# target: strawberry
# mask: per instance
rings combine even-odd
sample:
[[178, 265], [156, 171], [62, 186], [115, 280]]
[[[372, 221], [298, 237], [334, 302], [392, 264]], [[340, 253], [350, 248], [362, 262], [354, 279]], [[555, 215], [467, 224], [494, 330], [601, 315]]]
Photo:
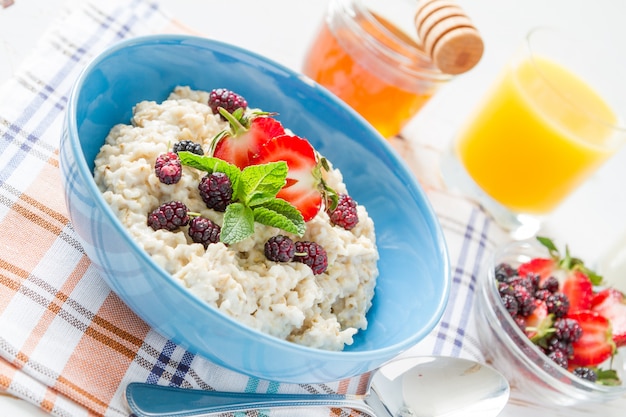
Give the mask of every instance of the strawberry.
[[595, 294], [591, 302], [591, 309], [609, 319], [611, 323], [613, 340], [617, 347], [626, 346], [626, 300], [624, 294], [618, 290], [613, 288], [607, 288]]
[[540, 285], [549, 277], [553, 275], [554, 272], [557, 267], [557, 263], [554, 259], [548, 258], [534, 258], [518, 267], [518, 272], [519, 276], [524, 277], [531, 275], [540, 275]]
[[567, 296], [570, 304], [569, 311], [573, 313], [578, 311], [590, 309], [593, 295], [593, 286], [588, 276], [580, 270], [573, 270], [563, 281], [561, 287], [561, 292]]
[[307, 140], [297, 136], [287, 135], [281, 135], [273, 138], [263, 145], [256, 156], [250, 159], [252, 164], [261, 164], [279, 161], [285, 161], [289, 167], [286, 184], [278, 193], [276, 197], [286, 200], [299, 210], [305, 221], [311, 220], [321, 209], [323, 198], [320, 188], [321, 182], [320, 170], [315, 150]]
[[535, 307], [532, 313], [525, 318], [525, 326], [524, 331], [529, 338], [535, 342], [547, 335], [547, 331], [551, 328], [553, 322], [552, 317], [549, 315], [547, 306], [544, 300], [535, 299], [534, 301]]
[[564, 256], [561, 255], [555, 245], [550, 239], [542, 237], [536, 238], [549, 250], [550, 258], [534, 258], [518, 267], [518, 274], [523, 277], [529, 274], [535, 274], [540, 276], [540, 287], [549, 277], [553, 276], [559, 280], [560, 289], [568, 298], [570, 307], [569, 312], [575, 312], [579, 310], [587, 310], [591, 308], [591, 299], [593, 295], [593, 285], [600, 283], [602, 278], [587, 268], [580, 259], [571, 256], [567, 247]]
[[284, 129], [281, 123], [275, 119], [264, 114], [253, 114], [249, 117], [244, 114], [243, 109], [237, 109], [232, 115], [226, 111], [219, 111], [230, 123], [230, 127], [216, 136], [213, 141], [213, 151], [212, 156], [222, 159], [237, 166], [242, 169], [251, 164], [251, 159], [255, 157], [260, 150], [262, 146], [274, 137], [284, 134]]
[[612, 339], [611, 332], [611, 323], [607, 318], [593, 311], [587, 310], [583, 310], [568, 315], [568, 317], [578, 321], [582, 329], [582, 337], [572, 344], [574, 353], [569, 361], [569, 365], [574, 368], [580, 366], [596, 366], [608, 359], [615, 353], [616, 346]]

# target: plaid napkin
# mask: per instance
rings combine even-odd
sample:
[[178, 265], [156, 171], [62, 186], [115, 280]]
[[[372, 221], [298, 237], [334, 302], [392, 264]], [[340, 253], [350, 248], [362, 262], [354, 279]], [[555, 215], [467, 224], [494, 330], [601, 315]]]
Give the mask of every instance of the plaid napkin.
[[[301, 393], [324, 392], [355, 393], [363, 391], [361, 378], [316, 385], [279, 384], [248, 377], [222, 368], [182, 348], [155, 332], [125, 306], [100, 278], [83, 251], [69, 221], [60, 184], [58, 149], [64, 111], [72, 85], [82, 67], [103, 48], [124, 38], [152, 33], [184, 30], [155, 3], [140, 0], [116, 2], [76, 2], [69, 5], [16, 75], [0, 88], [0, 389], [35, 404], [57, 416], [126, 416], [130, 413], [122, 393], [129, 382], [134, 381], [207, 389], [254, 392], [284, 392]], [[433, 173], [437, 152], [416, 142], [398, 139], [394, 143], [407, 157], [427, 192], [443, 226], [450, 250], [453, 280], [449, 306], [437, 328], [407, 354], [438, 354], [483, 359], [475, 334], [472, 316], [474, 286], [478, 267], [493, 248], [508, 238], [478, 207], [468, 201], [443, 191]], [[335, 415], [350, 415], [350, 410], [311, 409], [307, 410], [270, 410], [245, 415]]]

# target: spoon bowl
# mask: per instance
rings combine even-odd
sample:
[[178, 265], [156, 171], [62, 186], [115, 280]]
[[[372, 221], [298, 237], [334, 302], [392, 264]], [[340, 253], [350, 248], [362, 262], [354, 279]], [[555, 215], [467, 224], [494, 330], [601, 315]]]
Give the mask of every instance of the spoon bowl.
[[368, 392], [364, 395], [320, 394], [279, 394], [223, 392], [176, 388], [144, 383], [132, 383], [127, 386], [126, 397], [131, 410], [139, 417], [188, 417], [220, 412], [282, 407], [308, 407], [317, 406], [351, 408], [362, 411], [374, 417], [477, 416], [485, 417], [496, 416], [507, 403], [510, 392], [509, 384], [501, 374], [489, 366], [462, 358], [436, 356], [406, 357], [392, 360], [374, 372]]

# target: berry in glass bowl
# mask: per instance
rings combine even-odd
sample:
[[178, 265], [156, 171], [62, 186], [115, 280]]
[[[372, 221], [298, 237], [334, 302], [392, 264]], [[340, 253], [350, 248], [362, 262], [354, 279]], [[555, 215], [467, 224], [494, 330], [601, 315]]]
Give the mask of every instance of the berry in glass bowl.
[[620, 350], [626, 343], [626, 300], [621, 292], [602, 286], [602, 278], [585, 266], [581, 259], [571, 256], [568, 249], [561, 253], [550, 239], [540, 237], [535, 241], [513, 242], [496, 251], [483, 268], [478, 281], [476, 316], [479, 337], [488, 361], [506, 375], [512, 387], [536, 400], [548, 404], [567, 405], [609, 401], [623, 396], [626, 392], [624, 381], [626, 370]]

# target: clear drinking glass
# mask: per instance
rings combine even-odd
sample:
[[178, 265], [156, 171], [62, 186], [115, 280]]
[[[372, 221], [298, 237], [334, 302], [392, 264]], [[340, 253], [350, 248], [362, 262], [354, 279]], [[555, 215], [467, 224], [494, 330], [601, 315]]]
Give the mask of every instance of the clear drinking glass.
[[522, 47], [500, 74], [475, 111], [457, 133], [450, 154], [443, 164], [444, 177], [449, 184], [459, 186], [462, 190], [480, 201], [502, 225], [509, 229], [514, 237], [524, 238], [535, 233], [539, 227], [542, 216], [549, 214], [614, 154], [626, 140], [626, 84], [624, 80], [624, 68], [617, 61], [618, 50], [616, 46], [596, 43], [590, 37], [578, 39], [552, 28], [536, 28], [529, 33]]

